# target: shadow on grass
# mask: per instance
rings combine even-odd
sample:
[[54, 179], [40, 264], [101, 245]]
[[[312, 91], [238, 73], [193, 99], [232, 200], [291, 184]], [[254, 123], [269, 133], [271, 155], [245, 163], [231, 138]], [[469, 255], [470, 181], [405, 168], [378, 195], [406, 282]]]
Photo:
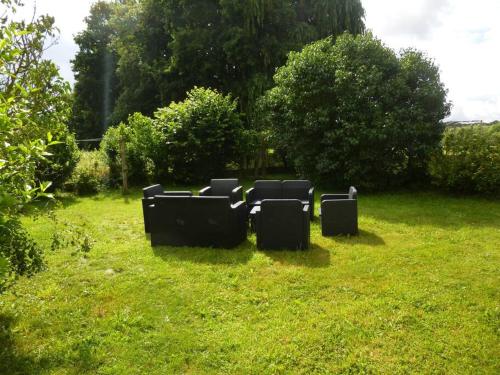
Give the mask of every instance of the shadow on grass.
[[15, 317], [0, 313], [0, 374], [33, 374], [52, 373], [55, 369], [67, 367], [77, 370], [76, 373], [96, 373], [92, 370], [98, 369], [99, 363], [94, 357], [92, 349], [84, 340], [79, 340], [64, 352], [55, 351], [41, 356], [32, 356], [25, 354], [17, 347], [13, 333], [13, 328], [16, 322]]
[[177, 260], [189, 262], [211, 264], [246, 264], [252, 257], [256, 249], [254, 244], [253, 244], [247, 239], [237, 247], [232, 249], [214, 248], [190, 247], [156, 246], [152, 248], [154, 254], [167, 261], [172, 260]]
[[374, 233], [365, 230], [359, 229], [359, 233], [355, 236], [341, 235], [330, 237], [334, 242], [343, 244], [344, 245], [350, 245], [361, 244], [371, 246], [381, 246], [386, 244], [383, 238]]
[[13, 317], [5, 314], [0, 314], [0, 374], [41, 374], [40, 363], [30, 356], [20, 353], [16, 346], [12, 331], [15, 321]]
[[[232, 249], [212, 248], [188, 247], [178, 247], [162, 246], [152, 247], [153, 253], [166, 261], [170, 261], [174, 260], [197, 263], [214, 264], [223, 264], [232, 265], [245, 264], [250, 261], [257, 249], [255, 244], [247, 239], [237, 247]], [[326, 267], [330, 266], [330, 252], [317, 244], [311, 244], [308, 250], [259, 250], [274, 261], [284, 264], [301, 266], [313, 268]]]
[[311, 243], [308, 250], [262, 250], [263, 253], [274, 261], [282, 264], [299, 266], [311, 268], [319, 268], [328, 267], [331, 262], [330, 257], [330, 252], [317, 244]]

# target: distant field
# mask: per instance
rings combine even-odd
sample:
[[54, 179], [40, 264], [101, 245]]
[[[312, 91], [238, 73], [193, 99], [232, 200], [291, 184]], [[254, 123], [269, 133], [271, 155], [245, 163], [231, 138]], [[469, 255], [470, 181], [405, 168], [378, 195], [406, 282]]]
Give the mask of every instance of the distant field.
[[[68, 199], [58, 215], [62, 221], [84, 223], [96, 242], [87, 260], [67, 251], [47, 252], [48, 270], [29, 279], [21, 278], [15, 287], [0, 297], [0, 373], [139, 374], [285, 374], [374, 373], [397, 374], [445, 373], [500, 374], [500, 201], [446, 197], [435, 193], [359, 195], [360, 233], [358, 237], [325, 238], [321, 236], [318, 218], [312, 225], [310, 251], [257, 251], [254, 236], [234, 250], [195, 248], [151, 248], [143, 232], [140, 198], [138, 191], [126, 199], [113, 192], [95, 197]], [[47, 219], [26, 222], [33, 236], [47, 245], [53, 228]]]

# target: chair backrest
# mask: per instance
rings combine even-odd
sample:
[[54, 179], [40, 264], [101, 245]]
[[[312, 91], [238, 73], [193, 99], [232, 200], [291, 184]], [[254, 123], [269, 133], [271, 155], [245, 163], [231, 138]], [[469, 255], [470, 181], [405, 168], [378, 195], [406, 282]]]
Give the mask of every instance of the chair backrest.
[[357, 199], [357, 189], [353, 186], [352, 185], [349, 189], [349, 199]]
[[190, 197], [194, 194], [190, 191], [165, 191], [160, 194], [157, 195], [166, 196], [173, 196]]
[[230, 196], [233, 189], [234, 189], [239, 186], [239, 182], [237, 178], [234, 178], [230, 179], [212, 179], [210, 183], [211, 188], [212, 192], [212, 196]]
[[261, 236], [262, 240], [266, 247], [273, 248], [298, 248], [303, 241], [305, 228], [304, 223], [303, 205], [299, 200], [291, 199], [266, 200], [262, 201], [261, 205], [260, 222], [257, 235]]
[[192, 197], [188, 208], [189, 212], [190, 222], [197, 226], [201, 225], [201, 227], [226, 225], [228, 221], [229, 212], [231, 208], [231, 205], [229, 197], [197, 196]]
[[312, 186], [310, 180], [284, 180], [282, 183], [282, 199], [291, 199], [308, 200], [308, 194], [309, 190]]
[[156, 185], [152, 185], [145, 188], [143, 188], [143, 194], [144, 198], [148, 198], [153, 197], [156, 195], [160, 195], [163, 193], [163, 189], [162, 185], [158, 184], [154, 184]]
[[255, 198], [259, 200], [268, 199], [282, 199], [282, 184], [280, 180], [256, 180], [254, 184], [255, 194]]
[[264, 199], [261, 204], [261, 210], [262, 224], [267, 228], [273, 228], [273, 230], [279, 230], [287, 232], [291, 232], [299, 230], [301, 233], [303, 220], [303, 205], [299, 200], [293, 199]]
[[189, 196], [175, 196], [157, 195], [154, 200], [155, 208], [155, 214], [151, 224], [152, 228], [158, 228], [163, 231], [165, 228], [188, 227], [188, 209], [190, 201], [193, 197]]

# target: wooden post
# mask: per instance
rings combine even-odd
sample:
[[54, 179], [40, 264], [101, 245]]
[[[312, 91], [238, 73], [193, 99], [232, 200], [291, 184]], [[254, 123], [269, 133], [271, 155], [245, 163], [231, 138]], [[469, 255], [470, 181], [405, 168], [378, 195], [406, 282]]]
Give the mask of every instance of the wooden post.
[[122, 133], [121, 137], [120, 138], [120, 155], [121, 159], [122, 179], [122, 190], [123, 194], [128, 194], [128, 169], [126, 159], [125, 134]]

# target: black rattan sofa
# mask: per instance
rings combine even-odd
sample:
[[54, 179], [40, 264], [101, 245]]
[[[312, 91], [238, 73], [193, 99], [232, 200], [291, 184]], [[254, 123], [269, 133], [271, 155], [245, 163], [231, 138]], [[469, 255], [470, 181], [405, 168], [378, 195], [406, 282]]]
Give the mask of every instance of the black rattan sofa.
[[357, 191], [355, 187], [351, 186], [348, 194], [323, 194], [321, 197], [321, 202], [320, 213], [322, 233], [323, 236], [330, 236], [342, 234], [349, 234], [354, 235], [358, 233], [358, 222], [357, 199]]
[[229, 248], [236, 246], [246, 239], [247, 225], [247, 208], [243, 200], [231, 205], [229, 197], [196, 197], [164, 196], [160, 195], [154, 197], [154, 207], [152, 211], [152, 219], [150, 223], [151, 233], [151, 246], [163, 245], [216, 247]]
[[309, 248], [310, 230], [309, 206], [296, 199], [264, 199], [259, 206], [254, 208], [255, 214], [255, 223], [257, 238], [257, 248], [262, 249], [305, 249]]
[[210, 186], [208, 186], [199, 191], [199, 196], [225, 196], [229, 197], [232, 203], [235, 203], [243, 200], [243, 190], [239, 183], [238, 179], [232, 179], [211, 179]]
[[309, 180], [256, 180], [253, 187], [246, 191], [246, 202], [250, 210], [255, 206], [259, 206], [264, 199], [297, 199], [304, 205], [309, 205], [309, 210], [310, 218], [314, 219], [314, 188]]
[[151, 212], [154, 207], [154, 198], [156, 195], [173, 196], [192, 196], [192, 192], [188, 191], [164, 191], [162, 185], [158, 184], [149, 186], [143, 189], [142, 205], [144, 222], [145, 232], [150, 234], [150, 228], [151, 224], [152, 216]]

